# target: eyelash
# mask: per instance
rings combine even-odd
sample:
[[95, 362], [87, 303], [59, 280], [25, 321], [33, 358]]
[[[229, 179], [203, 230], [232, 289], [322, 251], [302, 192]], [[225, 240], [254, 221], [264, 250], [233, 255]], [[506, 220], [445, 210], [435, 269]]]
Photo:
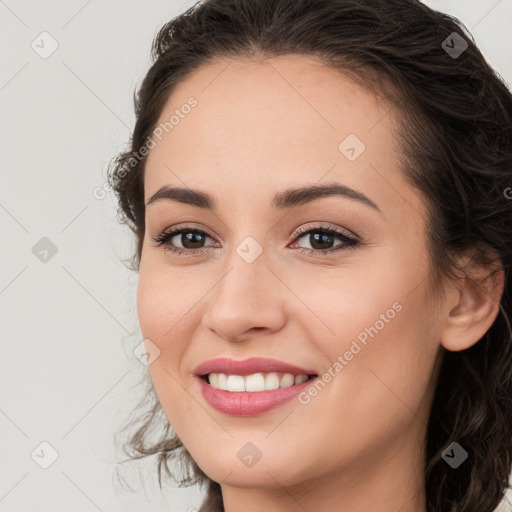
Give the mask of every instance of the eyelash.
[[[345, 250], [350, 250], [362, 245], [358, 239], [348, 235], [344, 232], [328, 226], [318, 226], [311, 228], [309, 227], [299, 228], [295, 236], [294, 241], [301, 238], [305, 235], [311, 233], [320, 233], [329, 235], [340, 239], [345, 244], [335, 249], [325, 249], [327, 250], [300, 248], [296, 249], [301, 253], [305, 253], [311, 256], [323, 256]], [[157, 247], [163, 247], [164, 250], [175, 254], [185, 254], [189, 256], [193, 256], [207, 251], [210, 247], [205, 247], [197, 249], [184, 249], [170, 245], [170, 240], [175, 236], [180, 234], [193, 232], [213, 238], [206, 232], [194, 226], [181, 226], [183, 227], [164, 231], [153, 239]]]

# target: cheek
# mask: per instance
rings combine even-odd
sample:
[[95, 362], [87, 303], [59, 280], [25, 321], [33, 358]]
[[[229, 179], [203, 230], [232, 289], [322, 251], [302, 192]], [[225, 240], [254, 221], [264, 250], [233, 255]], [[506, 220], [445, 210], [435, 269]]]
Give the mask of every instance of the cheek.
[[[307, 337], [326, 358], [323, 369], [328, 388], [334, 402], [349, 404], [353, 414], [361, 418], [378, 417], [385, 421], [410, 415], [409, 407], [414, 410], [421, 405], [425, 392], [428, 387], [439, 347], [439, 322], [425, 311], [425, 285], [414, 286], [423, 273], [419, 267], [409, 268], [390, 259], [395, 264], [383, 265], [377, 261], [364, 272], [354, 267], [337, 279], [320, 278], [310, 279], [306, 276], [295, 280], [294, 289], [299, 297], [307, 297], [308, 310], [303, 316], [301, 324], [308, 333]], [[333, 286], [333, 282], [340, 282], [339, 286]]]
[[431, 383], [431, 378], [439, 347], [436, 320], [425, 315], [424, 298], [420, 290], [414, 295], [395, 287], [391, 293], [388, 289], [380, 295], [375, 294], [372, 303], [344, 309], [345, 328], [341, 319], [338, 328], [343, 334], [339, 339], [337, 350], [331, 350], [329, 355], [332, 362], [341, 354], [344, 363], [332, 389], [334, 402], [350, 404], [351, 415], [365, 419], [358, 428], [368, 429], [367, 438], [379, 435], [374, 429], [397, 433], [417, 417], [426, 424], [428, 420], [427, 398]]
[[[377, 453], [383, 453], [405, 433], [428, 423], [430, 382], [438, 346], [434, 319], [426, 318], [421, 290], [408, 296], [410, 289], [395, 282], [395, 287], [383, 286], [379, 293], [374, 285], [361, 290], [357, 300], [349, 301], [349, 295], [341, 296], [347, 301], [337, 306], [326, 300], [330, 309], [324, 312], [331, 321], [331, 327], [336, 333], [330, 342], [318, 335], [315, 342], [328, 358], [324, 371], [326, 386], [313, 396], [304, 397], [304, 420], [298, 422], [303, 425], [303, 435], [311, 439], [319, 439], [315, 449], [330, 452], [328, 458], [333, 465], [342, 458], [357, 460], [361, 453], [373, 449]], [[316, 423], [312, 422], [306, 418], [316, 418]]]
[[158, 346], [160, 350], [165, 349], [162, 345], [165, 331], [169, 329], [172, 325], [171, 320], [166, 312], [165, 306], [169, 299], [166, 295], [161, 283], [156, 278], [155, 273], [149, 272], [141, 267], [139, 277], [137, 292], [137, 310], [140, 327], [144, 339], [149, 339]]
[[173, 288], [166, 284], [171, 280], [165, 279], [165, 273], [151, 267], [151, 271], [141, 265], [137, 293], [137, 310], [141, 332], [144, 339], [148, 339], [158, 347], [160, 354], [148, 367], [155, 391], [164, 412], [169, 422], [179, 430], [183, 419], [187, 417], [187, 411], [190, 407], [190, 397], [183, 387], [183, 376], [180, 370], [180, 364], [187, 349], [187, 339], [182, 330], [186, 325], [183, 318], [188, 308], [182, 298], [173, 293]]
[[[293, 291], [301, 300], [294, 308], [293, 317], [307, 333], [306, 339], [317, 345], [317, 349], [327, 355], [332, 362], [339, 356], [352, 349], [352, 354], [346, 354], [349, 360], [359, 350], [357, 360], [365, 359], [365, 348], [370, 346], [370, 341], [386, 338], [392, 329], [391, 325], [400, 323], [400, 317], [403, 318], [405, 277], [391, 274], [385, 266], [373, 264], [343, 269], [335, 269], [329, 273], [321, 273], [314, 269], [309, 273], [304, 271], [301, 275], [289, 276], [288, 282], [293, 282]], [[360, 345], [361, 349], [356, 348], [355, 341]]]
[[141, 331], [144, 337], [152, 340], [160, 349], [163, 356], [169, 351], [181, 351], [180, 340], [186, 339], [182, 332], [188, 326], [187, 317], [193, 305], [198, 299], [197, 293], [190, 284], [190, 279], [186, 279], [183, 274], [150, 262], [146, 260], [140, 268], [137, 292], [137, 310]]
[[187, 347], [186, 338], [183, 334], [183, 329], [188, 324], [183, 321], [186, 314], [188, 302], [175, 292], [176, 280], [172, 278], [173, 286], [170, 286], [171, 279], [167, 277], [165, 272], [153, 265], [146, 264], [140, 266], [137, 294], [137, 310], [141, 333], [144, 339], [148, 339], [158, 347], [160, 354], [149, 367], [150, 372], [158, 394], [160, 388], [174, 389], [177, 385], [173, 377], [180, 380], [180, 362]]

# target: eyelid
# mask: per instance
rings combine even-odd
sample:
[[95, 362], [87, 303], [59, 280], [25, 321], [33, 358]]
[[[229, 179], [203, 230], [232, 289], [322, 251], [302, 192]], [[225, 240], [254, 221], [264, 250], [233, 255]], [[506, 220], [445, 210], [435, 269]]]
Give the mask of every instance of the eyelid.
[[294, 236], [294, 240], [311, 231], [316, 230], [321, 230], [332, 231], [353, 239], [360, 240], [362, 239], [355, 233], [344, 228], [338, 226], [330, 225], [326, 223], [321, 223], [321, 225], [313, 225], [310, 223], [302, 226], [298, 228], [292, 233]]
[[[332, 230], [340, 233], [350, 238], [356, 238], [357, 240], [361, 240], [360, 236], [354, 232], [338, 226], [330, 225], [321, 221], [319, 226], [312, 223], [308, 223], [293, 230], [290, 236], [294, 235], [292, 241], [314, 229]], [[182, 225], [178, 223], [177, 227], [171, 226], [161, 231], [160, 234], [164, 234], [164, 233], [181, 231], [186, 229], [204, 232], [213, 239], [219, 238], [209, 230], [201, 225], [194, 223], [185, 223]]]
[[185, 222], [184, 224], [178, 224], [175, 226], [170, 226], [160, 231], [160, 233], [157, 237], [167, 233], [173, 233], [173, 236], [177, 234], [182, 231], [194, 231], [203, 232], [211, 238], [214, 239], [218, 239], [217, 235], [207, 228], [202, 225], [194, 223], [189, 223]]
[[[300, 247], [294, 250], [313, 256], [329, 256], [335, 253], [352, 249], [358, 246], [362, 245], [362, 240], [358, 235], [344, 228], [323, 223], [320, 225], [312, 225], [311, 223], [302, 226], [295, 230], [293, 234], [294, 235], [291, 243], [297, 243], [298, 240], [309, 233], [317, 231], [328, 233], [329, 235], [342, 241], [342, 247], [335, 249], [312, 249]], [[189, 249], [173, 246], [169, 242], [173, 237], [188, 231], [195, 231], [207, 236], [216, 242], [216, 235], [211, 235], [208, 229], [193, 223], [184, 223], [186, 224], [169, 227], [160, 232], [161, 233], [152, 239], [156, 243], [156, 247], [161, 247], [166, 251], [177, 254], [196, 255], [206, 252], [211, 246], [204, 247], [193, 249]]]

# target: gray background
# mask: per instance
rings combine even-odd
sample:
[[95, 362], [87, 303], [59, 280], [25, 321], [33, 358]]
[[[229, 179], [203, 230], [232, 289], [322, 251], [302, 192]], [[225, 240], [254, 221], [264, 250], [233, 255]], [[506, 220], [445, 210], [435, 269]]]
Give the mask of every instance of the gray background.
[[[92, 192], [105, 183], [107, 163], [128, 140], [133, 123], [132, 94], [149, 66], [149, 48], [159, 26], [194, 3], [174, 1], [83, 0], [40, 2], [24, 0], [0, 0], [0, 37], [2, 61], [0, 80], [1, 148], [0, 220], [3, 233], [0, 270], [1, 380], [0, 436], [1, 442], [0, 511], [97, 511], [160, 510], [185, 511], [200, 504], [199, 490], [167, 487], [162, 496], [154, 482], [131, 494], [116, 493], [111, 480], [116, 454], [112, 437], [138, 398], [137, 383], [146, 370], [132, 354], [134, 343], [141, 339], [135, 306], [137, 276], [121, 264], [136, 248], [127, 228], [116, 223], [115, 198], [110, 192], [98, 200]], [[429, 0], [427, 5], [460, 17], [470, 29], [488, 61], [512, 84], [512, 0]], [[38, 465], [50, 462], [51, 449], [39, 444], [46, 440], [59, 454], [48, 470]], [[59, 44], [55, 52], [47, 57], [52, 44]], [[151, 460], [141, 466], [149, 469]], [[140, 470], [134, 464], [133, 475]]]

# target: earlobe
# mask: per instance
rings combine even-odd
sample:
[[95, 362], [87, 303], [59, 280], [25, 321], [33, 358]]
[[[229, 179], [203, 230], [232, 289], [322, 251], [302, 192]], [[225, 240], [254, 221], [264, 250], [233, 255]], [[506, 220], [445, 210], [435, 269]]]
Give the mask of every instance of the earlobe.
[[441, 335], [441, 343], [447, 350], [458, 351], [466, 349], [474, 345], [482, 338], [492, 325], [496, 318], [499, 311], [499, 304], [504, 288], [504, 270], [485, 269], [480, 267], [477, 272], [474, 268], [472, 273], [468, 273], [468, 277], [464, 278], [458, 291], [454, 290], [451, 297], [459, 297], [449, 311]]

